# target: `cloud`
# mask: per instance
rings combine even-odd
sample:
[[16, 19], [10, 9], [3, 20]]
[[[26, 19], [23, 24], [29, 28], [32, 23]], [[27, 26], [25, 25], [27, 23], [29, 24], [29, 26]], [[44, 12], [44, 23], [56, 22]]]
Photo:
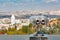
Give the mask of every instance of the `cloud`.
[[60, 0], [42, 0], [47, 3], [54, 2], [58, 2]]

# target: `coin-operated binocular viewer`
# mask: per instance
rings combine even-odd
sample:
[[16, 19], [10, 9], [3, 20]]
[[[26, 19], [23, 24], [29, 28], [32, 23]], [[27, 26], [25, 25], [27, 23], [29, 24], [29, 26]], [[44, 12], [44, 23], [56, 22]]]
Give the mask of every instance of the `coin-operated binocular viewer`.
[[42, 31], [41, 28], [42, 26], [40, 25], [45, 25], [49, 22], [48, 21], [47, 17], [43, 16], [34, 16], [30, 17], [30, 19], [32, 24], [37, 26], [36, 31], [37, 32], [33, 35], [32, 36], [34, 37], [30, 37], [30, 40], [47, 40], [47, 37], [43, 37], [46, 36], [44, 34], [46, 33]]

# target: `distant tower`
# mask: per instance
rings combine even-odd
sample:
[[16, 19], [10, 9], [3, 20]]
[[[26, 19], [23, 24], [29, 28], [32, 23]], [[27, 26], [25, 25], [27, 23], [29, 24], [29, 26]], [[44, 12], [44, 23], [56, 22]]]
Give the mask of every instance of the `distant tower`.
[[12, 25], [15, 24], [15, 16], [16, 15], [12, 14], [11, 19], [11, 23]]

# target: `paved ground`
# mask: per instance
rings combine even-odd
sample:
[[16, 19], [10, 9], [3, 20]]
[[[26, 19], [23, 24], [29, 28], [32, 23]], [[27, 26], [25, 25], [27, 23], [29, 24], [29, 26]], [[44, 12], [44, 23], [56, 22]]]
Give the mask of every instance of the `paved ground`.
[[[0, 40], [29, 40], [29, 35], [0, 35]], [[60, 40], [60, 35], [49, 35], [48, 38], [48, 40]]]

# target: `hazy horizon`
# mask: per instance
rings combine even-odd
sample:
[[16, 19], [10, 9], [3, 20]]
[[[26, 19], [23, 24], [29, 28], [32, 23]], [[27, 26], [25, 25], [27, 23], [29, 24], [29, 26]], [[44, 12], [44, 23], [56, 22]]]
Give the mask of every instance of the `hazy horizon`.
[[26, 10], [60, 10], [60, 0], [0, 0], [0, 11], [13, 11]]

